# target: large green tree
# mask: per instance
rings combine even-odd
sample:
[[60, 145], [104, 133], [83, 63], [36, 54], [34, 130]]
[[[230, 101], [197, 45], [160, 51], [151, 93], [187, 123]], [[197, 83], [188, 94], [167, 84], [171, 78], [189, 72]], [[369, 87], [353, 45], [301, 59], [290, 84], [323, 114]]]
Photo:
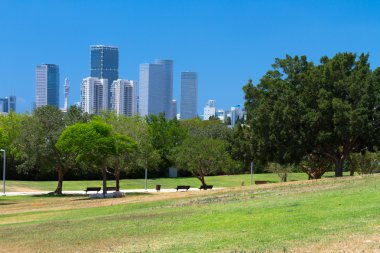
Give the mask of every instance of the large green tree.
[[369, 68], [368, 55], [361, 54], [358, 58], [354, 53], [339, 53], [332, 58], [322, 57], [319, 65], [315, 65], [304, 56], [287, 57], [283, 59], [276, 59], [273, 69], [267, 72], [258, 85], [254, 86], [251, 80], [244, 88], [246, 101], [245, 106], [247, 110], [249, 122], [256, 144], [256, 155], [266, 161], [274, 161], [282, 164], [298, 162], [308, 154], [315, 154], [322, 155], [331, 161], [335, 166], [335, 176], [343, 176], [344, 163], [351, 152], [355, 152], [365, 147], [371, 150], [379, 144], [380, 132], [380, 68], [373, 71]]
[[203, 186], [206, 186], [205, 176], [214, 174], [218, 172], [225, 172], [230, 170], [234, 164], [230, 156], [226, 151], [224, 142], [220, 140], [216, 139], [189, 136], [189, 137], [185, 139], [181, 145], [173, 149], [172, 154], [172, 158], [175, 164], [179, 169], [188, 171], [200, 180]]
[[[71, 107], [68, 113], [65, 114], [57, 108], [52, 106], [45, 106], [36, 109], [31, 116], [24, 118], [20, 135], [18, 138], [18, 147], [21, 153], [22, 163], [17, 167], [25, 173], [34, 173], [44, 171], [56, 171], [58, 179], [57, 189], [53, 192], [57, 194], [62, 194], [64, 175], [70, 170], [77, 168], [77, 164], [73, 155], [66, 152], [62, 152], [56, 148], [56, 144], [65, 127], [77, 121], [87, 121], [86, 117], [81, 117], [80, 111], [75, 107]], [[74, 117], [71, 115], [77, 115]]]

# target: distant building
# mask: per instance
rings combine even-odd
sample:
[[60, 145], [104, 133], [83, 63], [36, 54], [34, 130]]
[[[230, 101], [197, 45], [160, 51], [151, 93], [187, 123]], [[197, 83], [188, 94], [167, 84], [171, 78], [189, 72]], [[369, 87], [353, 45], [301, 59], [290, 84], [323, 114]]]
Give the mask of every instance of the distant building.
[[59, 66], [54, 64], [44, 64], [36, 66], [36, 88], [35, 92], [36, 96], [36, 109], [42, 106], [51, 105], [59, 108], [59, 86], [60, 88], [59, 81]]
[[137, 82], [132, 80], [119, 79], [112, 82], [111, 92], [112, 96], [111, 97], [112, 110], [118, 115], [122, 115], [131, 116], [135, 115], [137, 112], [137, 101], [136, 90]]
[[150, 114], [154, 114], [165, 113], [166, 118], [170, 119], [172, 115], [173, 84], [173, 60], [157, 60], [152, 64], [150, 63], [140, 64], [140, 79], [139, 102], [139, 112], [141, 116], [145, 116]]
[[171, 119], [176, 118], [177, 118], [177, 100], [173, 99], [172, 101], [171, 112]]
[[225, 110], [221, 109], [217, 109], [215, 115], [220, 121], [224, 123], [226, 119], [226, 114]]
[[198, 89], [198, 82], [197, 73], [195, 72], [182, 72], [181, 75], [181, 94], [180, 109], [181, 119], [190, 119], [196, 117], [197, 117], [197, 111]]
[[242, 121], [241, 122], [245, 120], [245, 112], [244, 108], [240, 105], [236, 105], [231, 107], [230, 115], [231, 121], [231, 126], [235, 126], [235, 125], [238, 121]]
[[111, 108], [111, 86], [114, 81], [118, 79], [119, 56], [119, 52], [118, 48], [113, 46], [99, 45], [92, 45], [91, 48], [91, 64], [90, 77], [96, 77], [100, 79], [107, 79], [108, 81], [107, 85], [108, 89], [106, 93], [107, 97], [108, 104], [108, 108]]
[[92, 114], [99, 114], [103, 110], [108, 110], [108, 98], [107, 94], [108, 90], [108, 79], [101, 79], [94, 77], [87, 77], [82, 80], [81, 91], [81, 107], [83, 111]]
[[211, 116], [212, 117], [215, 117], [216, 113], [215, 100], [208, 100], [208, 102], [206, 106], [204, 108], [204, 120], [209, 120]]
[[14, 96], [9, 96], [11, 97], [0, 98], [0, 113], [7, 113], [12, 112], [10, 111], [16, 112], [16, 97]]

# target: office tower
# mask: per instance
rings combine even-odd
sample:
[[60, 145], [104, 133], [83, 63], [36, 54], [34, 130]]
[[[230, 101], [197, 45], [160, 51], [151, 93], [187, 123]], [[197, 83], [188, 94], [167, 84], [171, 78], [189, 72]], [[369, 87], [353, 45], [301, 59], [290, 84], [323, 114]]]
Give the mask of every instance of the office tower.
[[111, 95], [112, 100], [111, 102], [112, 106], [112, 110], [118, 115], [122, 114], [127, 116], [131, 116], [135, 115], [137, 111], [136, 90], [137, 82], [132, 80], [128, 80], [118, 79], [112, 83], [111, 91], [112, 97]]
[[108, 99], [108, 108], [111, 108], [111, 93], [110, 89], [113, 82], [118, 79], [119, 54], [118, 48], [117, 47], [101, 45], [92, 45], [91, 48], [91, 70], [90, 77], [96, 77], [100, 79], [107, 79], [108, 83], [107, 87], [108, 87], [107, 93]]
[[15, 112], [16, 110], [16, 97], [14, 96], [9, 96], [11, 97], [0, 98], [0, 113], [8, 113], [12, 111]]
[[10, 96], [8, 99], [9, 111], [17, 112], [16, 111], [16, 96]]
[[172, 110], [173, 84], [173, 61], [169, 60], [156, 60], [155, 63], [151, 64], [150, 63], [140, 64], [140, 80], [139, 113], [143, 116], [153, 114], [165, 113], [165, 118], [170, 119], [172, 115]]
[[54, 106], [59, 108], [59, 66], [54, 64], [44, 64], [36, 66], [36, 108], [43, 106], [50, 105]]
[[176, 118], [177, 118], [177, 100], [173, 99], [172, 101], [171, 110], [171, 119]]
[[82, 80], [81, 91], [81, 107], [83, 111], [92, 114], [100, 114], [101, 111], [108, 109], [108, 98], [107, 94], [108, 90], [108, 79], [101, 79], [93, 77], [87, 77]]
[[68, 78], [65, 78], [64, 92], [65, 96], [64, 105], [63, 111], [66, 112], [68, 112], [68, 103], [69, 87]]
[[198, 88], [197, 73], [195, 72], [182, 72], [181, 75], [181, 98], [180, 107], [181, 119], [188, 119], [193, 118], [197, 116], [197, 101], [198, 97], [197, 92]]
[[211, 118], [209, 117], [214, 117], [216, 114], [215, 100], [208, 100], [208, 102], [206, 106], [204, 108], [204, 120], [208, 120]]

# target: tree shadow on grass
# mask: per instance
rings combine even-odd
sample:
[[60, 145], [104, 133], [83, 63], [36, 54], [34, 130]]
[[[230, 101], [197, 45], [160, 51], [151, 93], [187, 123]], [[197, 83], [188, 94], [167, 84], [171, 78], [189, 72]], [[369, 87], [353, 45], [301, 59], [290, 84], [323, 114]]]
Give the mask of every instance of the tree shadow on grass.
[[[151, 193], [125, 193], [125, 196], [121, 197], [111, 198], [107, 198], [105, 199], [116, 199], [129, 197], [136, 196], [149, 196], [153, 194]], [[71, 201], [75, 201], [92, 200], [104, 200], [105, 198], [94, 198], [90, 198], [90, 195], [72, 195], [75, 196], [81, 196], [84, 198], [80, 198], [74, 199]]]

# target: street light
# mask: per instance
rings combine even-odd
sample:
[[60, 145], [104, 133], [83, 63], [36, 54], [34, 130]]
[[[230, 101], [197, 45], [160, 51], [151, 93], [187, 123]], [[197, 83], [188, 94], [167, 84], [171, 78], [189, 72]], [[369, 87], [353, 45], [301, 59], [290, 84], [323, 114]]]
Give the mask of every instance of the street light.
[[3, 152], [4, 153], [3, 162], [3, 195], [5, 195], [5, 179], [6, 163], [6, 153], [5, 149], [0, 149], [0, 152]]

